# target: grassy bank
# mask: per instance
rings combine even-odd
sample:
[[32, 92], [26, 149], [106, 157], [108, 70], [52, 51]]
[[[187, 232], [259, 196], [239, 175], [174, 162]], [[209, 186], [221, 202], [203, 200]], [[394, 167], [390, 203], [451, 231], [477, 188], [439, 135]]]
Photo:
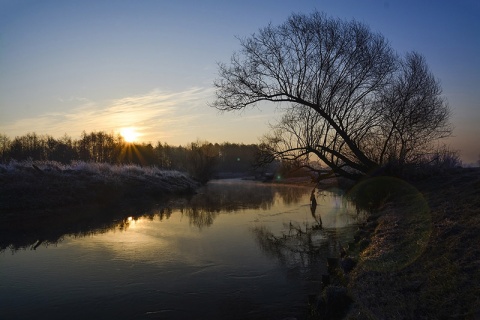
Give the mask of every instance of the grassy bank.
[[0, 164], [0, 214], [17, 214], [21, 212], [30, 212], [34, 210], [49, 210], [64, 206], [92, 204], [107, 204], [116, 203], [123, 200], [147, 197], [156, 197], [173, 194], [182, 194], [191, 193], [198, 187], [198, 183], [182, 172], [160, 170], [154, 167], [141, 167], [134, 165], [113, 165], [102, 163], [95, 163], [75, 162], [70, 165], [65, 165], [55, 162], [11, 162], [7, 164]]
[[[407, 191], [397, 194], [388, 194], [385, 202], [380, 204], [380, 209], [358, 233], [356, 245], [349, 249], [348, 255], [357, 261], [357, 265], [351, 272], [344, 274], [349, 296], [354, 300], [346, 317], [352, 319], [480, 319], [480, 169], [458, 169], [458, 170], [411, 184], [392, 179], [389, 183]], [[379, 181], [371, 180], [370, 187]]]

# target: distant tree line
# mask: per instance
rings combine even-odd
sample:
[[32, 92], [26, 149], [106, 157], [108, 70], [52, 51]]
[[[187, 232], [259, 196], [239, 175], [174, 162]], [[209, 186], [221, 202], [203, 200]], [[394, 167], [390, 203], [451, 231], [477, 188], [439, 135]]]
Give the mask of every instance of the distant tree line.
[[163, 169], [185, 171], [201, 182], [205, 182], [219, 174], [234, 176], [251, 172], [258, 152], [258, 146], [254, 144], [249, 145], [228, 143], [218, 144], [213, 144], [206, 141], [196, 141], [184, 146], [172, 146], [165, 143], [157, 142], [154, 146], [150, 143], [128, 143], [118, 134], [109, 133], [102, 131], [87, 133], [83, 131], [79, 139], [72, 139], [68, 134], [60, 138], [55, 138], [49, 135], [39, 135], [35, 133], [28, 133], [22, 136], [18, 136], [12, 139], [6, 135], [0, 133], [0, 162], [5, 163], [12, 160], [21, 161], [27, 160], [40, 161], [56, 161], [67, 165], [73, 161], [98, 162], [114, 164], [134, 164], [142, 166], [155, 166]]

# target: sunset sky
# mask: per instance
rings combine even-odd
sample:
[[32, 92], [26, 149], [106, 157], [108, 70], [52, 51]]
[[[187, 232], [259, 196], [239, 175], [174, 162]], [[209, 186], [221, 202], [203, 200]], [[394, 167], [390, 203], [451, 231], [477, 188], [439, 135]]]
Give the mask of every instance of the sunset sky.
[[399, 1], [353, 0], [258, 0], [228, 1], [222, 0], [134, 1], [0, 0], [0, 132], [12, 138], [31, 132], [59, 137], [65, 134], [77, 139], [83, 130], [115, 132], [131, 128], [138, 134], [137, 140], [145, 142], [166, 142], [171, 145], [183, 145], [198, 139], [214, 142], [256, 143], [280, 114], [273, 105], [265, 105], [235, 113], [220, 113], [207, 105], [214, 100], [213, 80], [217, 77], [217, 62], [229, 62], [231, 54], [240, 48], [236, 37], [248, 36], [270, 23], [275, 25], [284, 22], [291, 13], [309, 13], [316, 9], [332, 16], [350, 20], [355, 19], [369, 25], [372, 30], [383, 34], [399, 54], [414, 50], [424, 55], [432, 71], [441, 82], [444, 93], [453, 111], [454, 136], [448, 141], [452, 149], [460, 150], [462, 159], [466, 164], [476, 162], [480, 157], [480, 5], [477, 0]]

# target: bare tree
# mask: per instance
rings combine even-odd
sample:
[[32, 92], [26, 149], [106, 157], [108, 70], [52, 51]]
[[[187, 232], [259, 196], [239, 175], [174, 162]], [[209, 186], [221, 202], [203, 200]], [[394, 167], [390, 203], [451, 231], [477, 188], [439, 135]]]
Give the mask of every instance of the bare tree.
[[[316, 156], [331, 168], [331, 174], [355, 178], [373, 171], [402, 150], [405, 155], [397, 156], [400, 160], [412, 155], [411, 149], [423, 145], [411, 141], [428, 141], [447, 133], [446, 120], [448, 113], [436, 109], [445, 105], [439, 97], [439, 85], [431, 76], [422, 57], [416, 54], [407, 55], [405, 61], [400, 60], [383, 36], [373, 32], [364, 24], [354, 21], [343, 21], [327, 17], [323, 13], [315, 12], [310, 15], [293, 14], [284, 24], [275, 27], [270, 25], [249, 37], [240, 40], [241, 50], [233, 55], [230, 65], [219, 64], [219, 77], [215, 82], [217, 96], [212, 106], [225, 111], [238, 110], [262, 101], [267, 101], [287, 104], [284, 115], [263, 142], [264, 151], [274, 157], [296, 161], [307, 165], [310, 156]], [[420, 139], [415, 129], [424, 127], [425, 122], [431, 130], [417, 131], [424, 136]], [[394, 145], [403, 139], [403, 146]], [[419, 105], [423, 110], [416, 110]]]
[[371, 157], [380, 164], [394, 164], [398, 169], [402, 169], [405, 164], [418, 162], [432, 151], [432, 142], [450, 135], [452, 128], [449, 122], [450, 110], [445, 101], [441, 96], [441, 86], [429, 70], [424, 58], [419, 53], [409, 53], [400, 63], [400, 67], [391, 83], [383, 89], [378, 102], [378, 113], [382, 116], [378, 128], [377, 137], [372, 144], [378, 147], [372, 152]]

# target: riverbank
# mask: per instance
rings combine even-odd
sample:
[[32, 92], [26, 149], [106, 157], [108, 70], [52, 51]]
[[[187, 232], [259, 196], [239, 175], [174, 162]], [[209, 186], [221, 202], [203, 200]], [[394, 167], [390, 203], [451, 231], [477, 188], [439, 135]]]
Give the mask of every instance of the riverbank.
[[66, 166], [56, 162], [26, 162], [11, 162], [7, 164], [0, 164], [0, 214], [14, 215], [40, 210], [50, 210], [64, 206], [100, 204], [104, 205], [139, 198], [193, 193], [195, 189], [199, 187], [199, 183], [193, 180], [183, 173], [176, 171], [168, 171], [150, 167], [141, 167], [134, 165], [114, 165], [102, 163], [94, 163], [76, 162]]
[[443, 318], [466, 319], [480, 319], [480, 168], [457, 170], [410, 184], [396, 180], [377, 182], [379, 187], [386, 183], [407, 191], [403, 196], [389, 194], [386, 202], [380, 204], [380, 208], [357, 234], [354, 245], [347, 250], [347, 258], [356, 261], [356, 266], [349, 272], [343, 272], [340, 277], [352, 301], [347, 313], [338, 313], [349, 319], [435, 319]]

